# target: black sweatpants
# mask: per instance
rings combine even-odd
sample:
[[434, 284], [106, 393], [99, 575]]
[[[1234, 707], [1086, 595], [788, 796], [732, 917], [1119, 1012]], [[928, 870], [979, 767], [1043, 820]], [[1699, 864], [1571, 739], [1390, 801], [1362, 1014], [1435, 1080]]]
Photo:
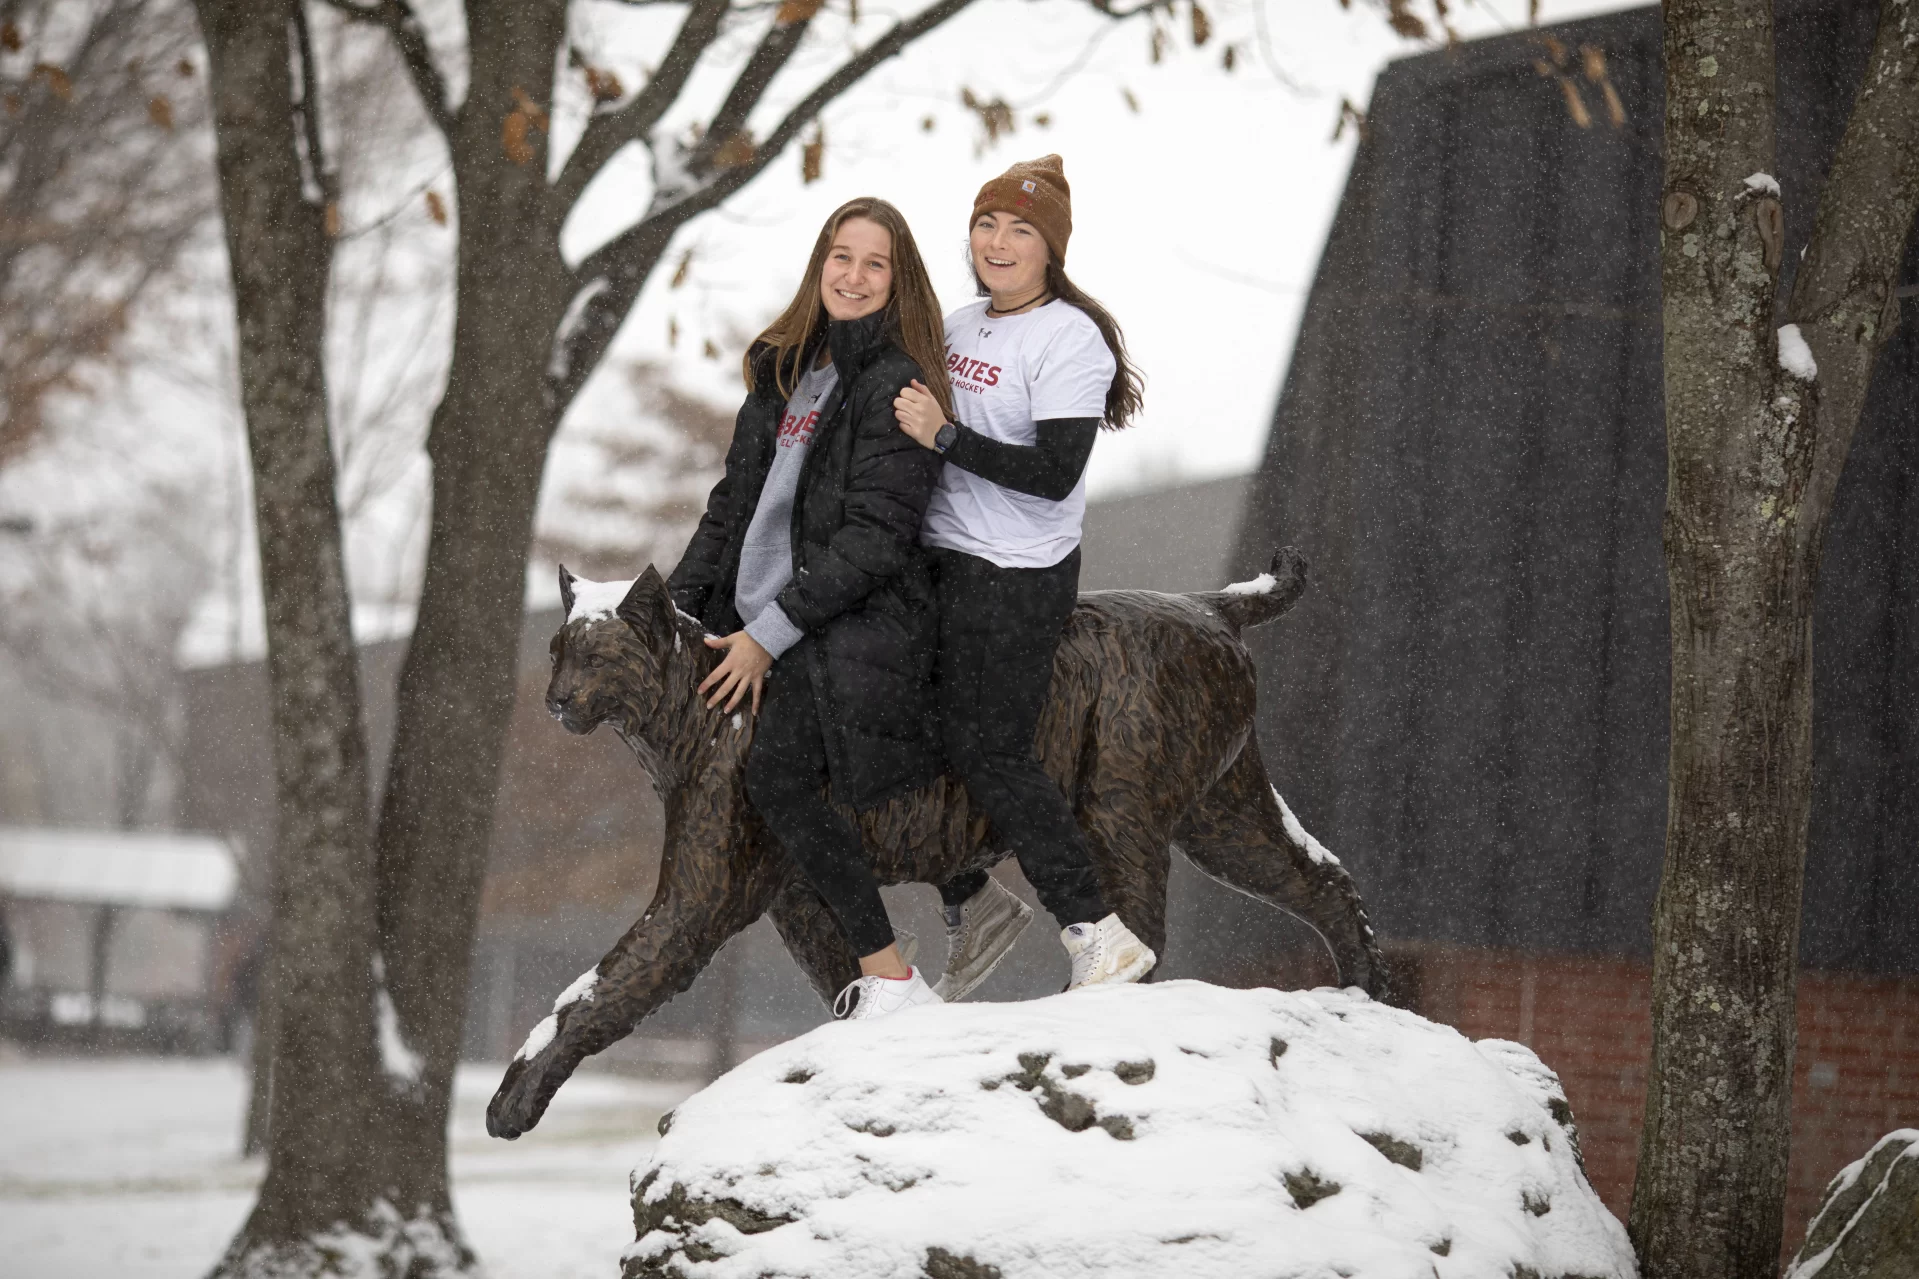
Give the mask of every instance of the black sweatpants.
[[[1028, 881], [1061, 926], [1096, 921], [1109, 913], [1092, 867], [1088, 845], [1061, 790], [1043, 771], [1034, 754], [1035, 729], [1049, 690], [1055, 653], [1065, 624], [1077, 600], [1080, 554], [1077, 548], [1057, 564], [1043, 568], [1003, 568], [984, 559], [941, 548], [930, 552], [940, 611], [939, 691], [946, 762], [962, 777], [972, 803], [986, 813], [999, 839], [1012, 848]], [[941, 886], [942, 901], [957, 906], [984, 886], [984, 871], [958, 877]]]
[[812, 686], [803, 666], [813, 640], [801, 639], [768, 673], [745, 776], [746, 793], [779, 843], [828, 905], [858, 955], [869, 956], [895, 943], [895, 937], [857, 830], [825, 797], [828, 769], [822, 728]]

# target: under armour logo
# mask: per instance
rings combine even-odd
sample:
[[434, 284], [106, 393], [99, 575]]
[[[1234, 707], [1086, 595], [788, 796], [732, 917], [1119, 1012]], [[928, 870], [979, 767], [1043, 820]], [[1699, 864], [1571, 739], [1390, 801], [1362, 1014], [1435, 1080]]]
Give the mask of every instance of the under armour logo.
[[991, 330], [986, 328], [981, 328], [979, 331], [979, 335], [981, 339], [990, 338]]

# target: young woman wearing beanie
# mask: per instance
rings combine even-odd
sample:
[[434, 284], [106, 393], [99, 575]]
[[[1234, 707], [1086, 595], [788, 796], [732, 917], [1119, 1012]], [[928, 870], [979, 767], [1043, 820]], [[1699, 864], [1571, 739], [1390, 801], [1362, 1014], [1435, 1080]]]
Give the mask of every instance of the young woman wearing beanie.
[[930, 384], [929, 404], [948, 401], [938, 301], [904, 218], [893, 205], [869, 197], [844, 204], [823, 226], [793, 302], [750, 347], [743, 364], [748, 395], [739, 413], [724, 471], [669, 586], [678, 607], [701, 621], [726, 657], [699, 687], [713, 706], [732, 712], [750, 692], [756, 722], [744, 786], [772, 833], [828, 904], [860, 958], [862, 976], [842, 994], [856, 1019], [939, 1000], [901, 956], [857, 829], [828, 803], [823, 791], [860, 810], [935, 777], [940, 763], [927, 703], [937, 634], [933, 590], [918, 534], [940, 462], [897, 431], [893, 403], [903, 387]]
[[[1061, 632], [1077, 600], [1085, 467], [1099, 428], [1123, 429], [1139, 409], [1142, 385], [1113, 317], [1069, 280], [1063, 268], [1072, 225], [1069, 187], [1058, 155], [1015, 165], [980, 189], [973, 210], [969, 249], [981, 300], [952, 312], [944, 322], [952, 404], [917, 381], [895, 401], [900, 429], [944, 462], [921, 537], [931, 550], [940, 614], [940, 701], [946, 757], [1002, 839], [1012, 846], [1027, 879], [1059, 923], [1073, 969], [1069, 988], [1142, 979], [1156, 959], [1104, 902], [1083, 835], [1065, 797], [1034, 757], [1034, 738]], [[941, 886], [948, 924], [949, 962], [937, 990], [943, 999], [959, 999], [985, 978], [1026, 923], [1031, 910], [981, 872]]]

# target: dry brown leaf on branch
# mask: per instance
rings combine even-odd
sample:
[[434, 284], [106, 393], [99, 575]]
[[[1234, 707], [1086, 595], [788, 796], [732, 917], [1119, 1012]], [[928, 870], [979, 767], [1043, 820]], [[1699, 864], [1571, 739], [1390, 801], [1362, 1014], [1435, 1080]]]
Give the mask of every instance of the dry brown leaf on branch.
[[1237, 62], [1237, 56], [1236, 45], [1228, 44], [1224, 49], [1222, 57], [1222, 69], [1229, 73], [1235, 70]]
[[32, 69], [31, 76], [44, 79], [50, 92], [62, 102], [70, 101], [72, 93], [72, 83], [66, 72], [59, 66], [46, 62], [40, 62]]
[[169, 99], [164, 95], [154, 95], [148, 102], [148, 114], [150, 122], [162, 129], [170, 132], [174, 126], [173, 110]]
[[1191, 6], [1191, 35], [1193, 43], [1196, 47], [1206, 45], [1212, 33], [1212, 24], [1206, 12], [1196, 1]]
[[1360, 138], [1365, 139], [1368, 126], [1366, 116], [1348, 99], [1342, 98], [1339, 117], [1331, 140], [1336, 141], [1340, 140], [1349, 124], [1353, 127]]
[[803, 185], [809, 185], [822, 177], [823, 173], [824, 135], [823, 126], [816, 126], [815, 132], [812, 138], [804, 143], [801, 150], [801, 164]]
[[428, 217], [437, 225], [446, 226], [448, 221], [448, 212], [444, 199], [437, 191], [429, 190], [425, 194], [425, 200]]
[[1122, 97], [1130, 111], [1136, 114], [1141, 111], [1141, 104], [1133, 92], [1128, 87], [1121, 87], [1120, 92]]
[[1568, 51], [1564, 43], [1548, 34], [1537, 37], [1546, 48], [1556, 66], [1563, 68], [1568, 65]]
[[615, 72], [588, 64], [583, 66], [583, 72], [589, 95], [595, 103], [605, 103], [617, 101], [623, 94], [623, 84]]
[[1405, 38], [1412, 39], [1422, 39], [1427, 38], [1428, 32], [1425, 22], [1410, 10], [1409, 4], [1410, 0], [1389, 0], [1388, 13], [1388, 23], [1394, 32]]
[[1614, 128], [1622, 128], [1626, 121], [1626, 113], [1621, 100], [1610, 81], [1606, 79], [1601, 82], [1601, 92], [1606, 105], [1610, 122]]
[[714, 155], [714, 163], [722, 168], [733, 168], [748, 163], [754, 158], [755, 146], [751, 132], [741, 130], [730, 136], [717, 150]]
[[849, 0], [849, 20], [852, 25], [857, 26], [861, 19], [861, 15], [860, 0]]
[[23, 46], [23, 39], [16, 25], [9, 22], [0, 25], [0, 48], [8, 52], [19, 52]]
[[530, 126], [529, 116], [517, 109], [508, 113], [503, 121], [502, 148], [507, 159], [515, 165], [524, 166], [535, 157], [528, 137]]
[[1009, 135], [1016, 132], [1016, 118], [1010, 105], [1001, 97], [986, 100], [977, 95], [968, 87], [963, 87], [961, 93], [962, 104], [976, 115], [981, 123], [984, 134], [982, 148], [994, 146], [1003, 134]]
[[823, 7], [823, 0], [784, 0], [776, 14], [775, 21], [777, 25], [787, 25], [809, 20]]
[[1038, 112], [1033, 117], [1034, 126], [1044, 129], [1050, 127], [1052, 123], [1052, 115], [1048, 112]]
[[703, 348], [703, 356], [709, 360], [718, 360], [721, 356], [720, 348], [709, 338], [704, 341]]
[[1594, 45], [1583, 45], [1580, 49], [1583, 71], [1588, 80], [1598, 85], [1611, 123], [1616, 128], [1623, 127], [1626, 118], [1623, 104], [1610, 80], [1606, 57], [1603, 50]]
[[196, 70], [195, 65], [190, 58], [182, 57], [175, 65], [176, 74], [181, 78], [193, 78]]
[[1582, 129], [1591, 128], [1592, 120], [1574, 81], [1570, 77], [1558, 76], [1566, 101], [1568, 110], [1575, 124]]
[[667, 333], [669, 348], [676, 348], [680, 331], [678, 322], [676, 317], [669, 317]]
[[1539, 21], [1541, 0], [1528, 0], [1528, 25], [1537, 27]]
[[669, 288], [674, 289], [680, 289], [687, 281], [694, 256], [694, 251], [691, 247], [683, 252], [670, 281]]
[[525, 91], [521, 86], [515, 84], [510, 91], [515, 101], [517, 111], [525, 115], [533, 125], [543, 132], [549, 127], [547, 114]]
[[930, 133], [936, 128], [936, 118], [930, 114], [922, 118], [921, 125], [922, 131]]
[[337, 239], [340, 234], [342, 227], [341, 215], [337, 201], [328, 201], [324, 207], [323, 222], [325, 233], [329, 239]]
[[1163, 59], [1166, 43], [1165, 31], [1155, 22], [1151, 29], [1149, 39], [1149, 59], [1154, 64], [1160, 63]]

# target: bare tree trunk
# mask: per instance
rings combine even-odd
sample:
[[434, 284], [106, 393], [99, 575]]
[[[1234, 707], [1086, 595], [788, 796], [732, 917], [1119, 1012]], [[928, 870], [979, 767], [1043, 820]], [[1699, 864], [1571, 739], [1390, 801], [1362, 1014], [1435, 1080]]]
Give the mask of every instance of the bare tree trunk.
[[564, 31], [564, 4], [545, 0], [470, 11], [471, 89], [457, 125], [448, 133], [460, 203], [456, 326], [447, 389], [427, 436], [433, 495], [426, 574], [416, 624], [399, 685], [396, 736], [378, 832], [381, 938], [400, 1026], [424, 1058], [423, 1088], [400, 1107], [396, 1121], [406, 1133], [400, 1183], [422, 1201], [446, 1202], [446, 1121], [468, 999], [471, 948], [493, 823], [497, 780], [516, 683], [525, 586], [525, 560], [545, 457], [561, 408], [543, 393], [548, 335], [557, 324], [573, 286], [559, 252], [540, 163], [513, 164], [501, 146], [503, 120], [516, 108], [519, 85], [544, 90]]
[[241, 1153], [244, 1157], [258, 1154], [266, 1150], [270, 1121], [273, 1048], [277, 1012], [268, 965], [262, 965], [256, 988], [251, 1042], [249, 1046], [249, 1094], [244, 1121]]
[[[1919, 42], [1912, 0], [1886, 0], [1879, 43], [1822, 202], [1817, 228], [1792, 301], [1813, 348], [1803, 359], [1798, 327], [1773, 328], [1784, 227], [1774, 167], [1773, 17], [1769, 0], [1668, 0], [1665, 6], [1666, 180], [1661, 212], [1669, 488], [1665, 535], [1671, 605], [1671, 736], [1667, 852], [1654, 914], [1653, 1050], [1630, 1230], [1646, 1279], [1768, 1279], [1778, 1272], [1788, 1151], [1799, 913], [1811, 785], [1811, 615], [1826, 518], [1876, 354], [1891, 326], [1893, 281], [1919, 192]], [[1876, 322], [1859, 324], [1863, 300]]]
[[316, 1273], [329, 1266], [323, 1241], [343, 1228], [392, 1234], [412, 1203], [390, 1205], [377, 1146], [385, 1085], [375, 1031], [375, 904], [366, 758], [327, 418], [323, 343], [331, 249], [327, 225], [328, 180], [321, 151], [310, 45], [299, 0], [200, 0], [198, 8], [208, 47], [221, 201], [238, 325], [238, 361], [252, 463], [268, 646], [278, 834], [273, 881], [274, 922], [266, 979], [277, 1007], [266, 1177], [253, 1211], [214, 1273], [235, 1275]]
[[96, 1045], [104, 1039], [106, 1027], [104, 1014], [110, 976], [111, 944], [119, 917], [119, 907], [104, 903], [95, 907], [89, 937], [89, 962], [90, 1036]]

